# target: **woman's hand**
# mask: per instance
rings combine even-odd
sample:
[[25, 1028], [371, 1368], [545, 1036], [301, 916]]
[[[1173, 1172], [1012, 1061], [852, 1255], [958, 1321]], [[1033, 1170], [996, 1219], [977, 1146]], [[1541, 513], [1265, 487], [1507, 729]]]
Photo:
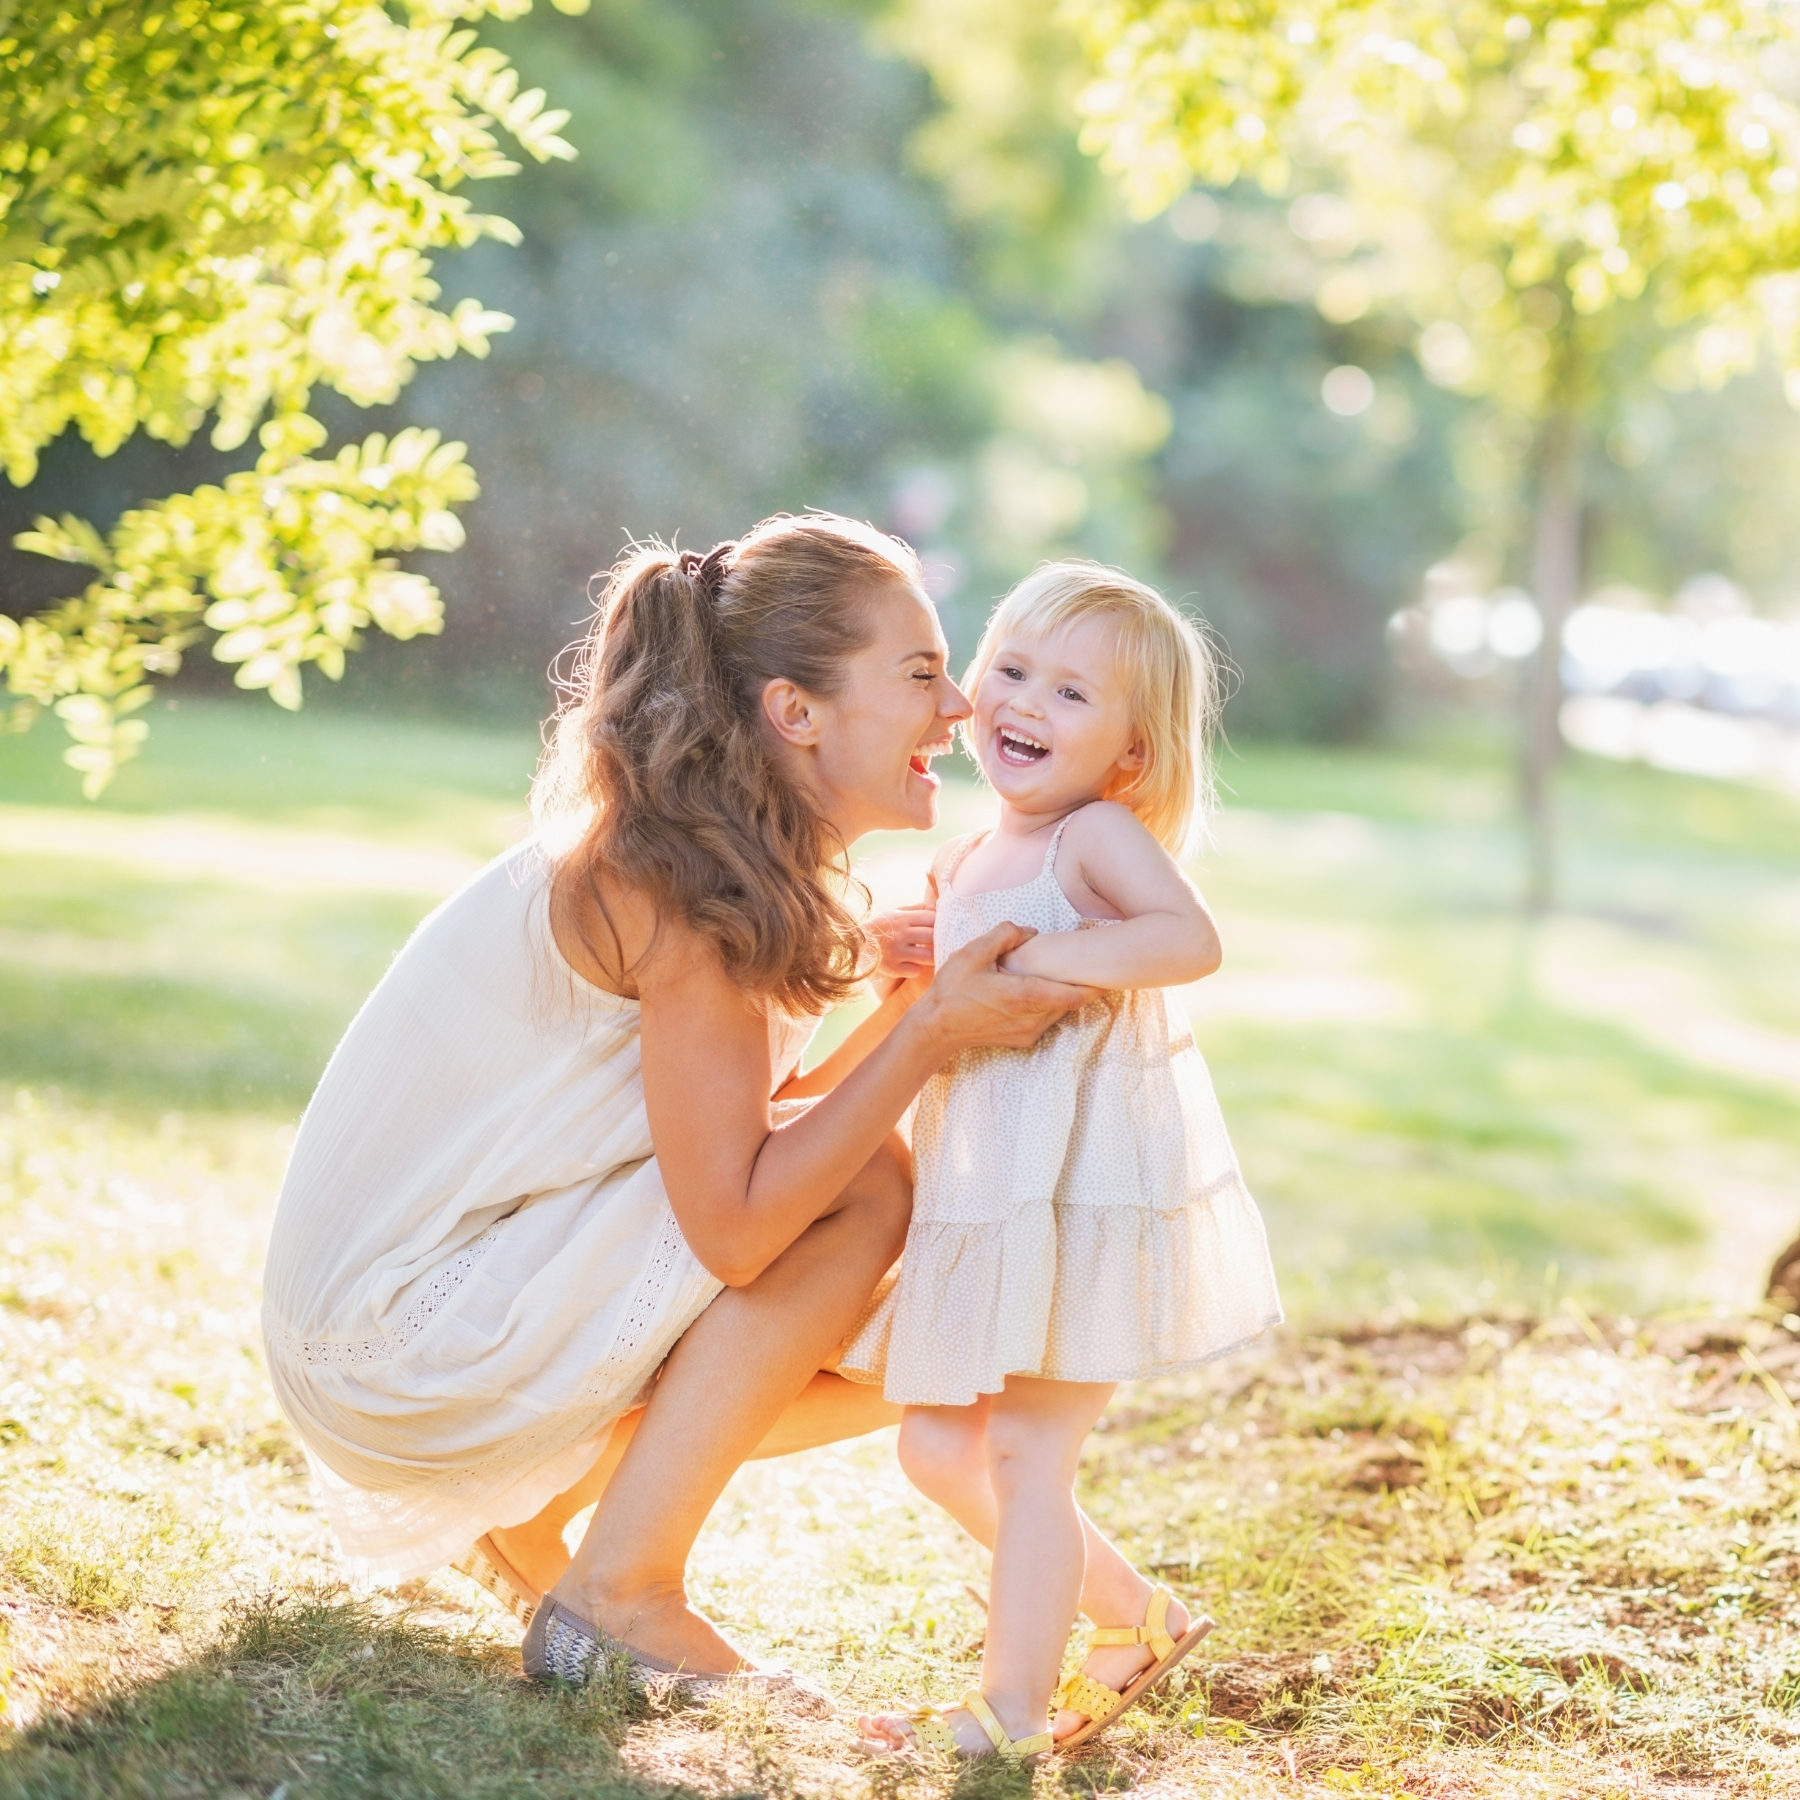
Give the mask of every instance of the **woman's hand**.
[[[650, 906], [623, 895], [615, 906], [641, 1002], [641, 1049], [645, 1102], [659, 1169], [678, 1223], [692, 1251], [712, 1274], [733, 1287], [749, 1284], [813, 1222], [831, 1212], [935, 1070], [962, 1048], [985, 1044], [1027, 1047], [1068, 1011], [1094, 996], [1093, 989], [998, 971], [995, 962], [1033, 934], [1021, 927], [1001, 925], [950, 958], [930, 986], [913, 976], [887, 1001], [843, 1073], [822, 1099], [800, 1116], [772, 1130], [770, 1033], [767, 1015], [725, 973], [712, 946], [680, 926], [666, 926], [657, 942]], [[820, 1085], [803, 1076], [784, 1091], [805, 1094]]]
[[946, 960], [914, 1010], [919, 1026], [943, 1046], [945, 1056], [976, 1046], [1029, 1047], [1066, 1014], [1097, 996], [1094, 989], [1062, 981], [1011, 973], [997, 966], [1001, 959], [1036, 935], [1034, 929], [1005, 922], [974, 940]]

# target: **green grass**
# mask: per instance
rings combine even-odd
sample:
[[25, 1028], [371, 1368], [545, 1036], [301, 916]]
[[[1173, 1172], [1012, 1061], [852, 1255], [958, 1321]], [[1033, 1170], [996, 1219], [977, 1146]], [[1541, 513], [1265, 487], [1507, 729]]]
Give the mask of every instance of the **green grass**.
[[[1085, 1464], [1087, 1502], [1128, 1547], [1221, 1621], [1200, 1674], [1075, 1765], [1039, 1771], [1037, 1793], [1619, 1795], [1791, 1792], [1799, 1768], [1800, 1344], [1779, 1321], [1744, 1317], [1769, 1252], [1799, 1224], [1800, 813], [1785, 796], [1579, 762], [1564, 783], [1565, 911], [1530, 927], [1512, 910], [1519, 859], [1504, 761], [1474, 742], [1399, 752], [1242, 748], [1217, 848], [1196, 865], [1226, 938], [1227, 966], [1191, 1006], [1299, 1326], [1268, 1353], [1122, 1394]], [[1019, 1777], [853, 1764], [842, 1725], [773, 1720], [747, 1704], [669, 1715], [611, 1688], [583, 1695], [528, 1690], [518, 1680], [513, 1626], [454, 1575], [351, 1597], [261, 1368], [256, 1309], [261, 1247], [294, 1120], [341, 1029], [418, 919], [458, 877], [520, 832], [536, 733], [190, 702], [157, 715], [148, 751], [98, 808], [79, 801], [52, 731], [0, 741], [0, 1574], [0, 1796], [702, 1794], [918, 1796], [1024, 1793]], [[743, 1471], [699, 1545], [697, 1591], [756, 1646], [815, 1672], [850, 1701], [955, 1695], [974, 1669], [982, 1559], [904, 1485], [885, 1437]], [[867, 845], [874, 885], [896, 900], [918, 879], [919, 839]], [[952, 788], [946, 828], [979, 820], [981, 796]]]
[[[104, 814], [200, 813], [256, 824], [353, 831], [382, 839], [447, 844], [479, 854], [491, 853], [498, 822], [522, 817], [540, 742], [537, 724], [528, 718], [510, 729], [487, 722], [469, 726], [402, 716], [384, 717], [315, 709], [292, 715], [260, 702], [165, 701], [144, 715], [154, 728], [143, 756], [127, 765], [97, 805]], [[78, 777], [60, 761], [68, 742], [53, 719], [22, 735], [0, 739], [0, 802], [82, 808]]]
[[[370, 846], [372, 855], [425, 847], [472, 867], [520, 834], [527, 824], [525, 796], [538, 742], [536, 730], [503, 731], [195, 703], [157, 715], [148, 755], [129, 765], [98, 807], [85, 807], [51, 728], [0, 741], [0, 1075], [126, 1105], [240, 1107], [298, 1113], [345, 1024], [437, 893], [384, 891], [380, 869], [369, 884], [307, 881], [311, 846], [323, 838]], [[203, 832], [210, 866], [137, 854], [140, 842], [113, 822], [123, 827], [163, 821]], [[49, 819], [76, 854], [14, 849], [35, 817]], [[292, 869], [262, 867], [256, 853], [290, 842]]]
[[[1193, 1675], [1075, 1764], [1040, 1771], [1034, 1792], [1263, 1795], [1651, 1796], [1790, 1792], [1799, 1750], [1800, 1340], [1781, 1324], [1705, 1317], [1606, 1326], [1567, 1305], [1539, 1326], [1485, 1322], [1297, 1337], [1197, 1376], [1125, 1390], [1084, 1463], [1085, 1501], [1128, 1552], [1220, 1621]], [[0, 1736], [0, 1797], [275, 1794], [294, 1800], [580, 1794], [635, 1800], [670, 1791], [769, 1796], [1024, 1795], [1022, 1777], [867, 1767], [848, 1757], [842, 1724], [773, 1718], [748, 1701], [671, 1714], [608, 1684], [585, 1694], [530, 1689], [518, 1678], [513, 1625], [476, 1589], [449, 1573], [363, 1600], [343, 1591], [299, 1461], [251, 1356], [260, 1234], [286, 1134], [238, 1116], [166, 1120], [148, 1129], [17, 1096], [0, 1115], [0, 1343], [0, 1656], [11, 1735]], [[822, 1678], [849, 1707], [895, 1697], [955, 1697], [979, 1656], [981, 1559], [897, 1474], [885, 1436], [744, 1470], [701, 1540], [695, 1592], [752, 1644]]]

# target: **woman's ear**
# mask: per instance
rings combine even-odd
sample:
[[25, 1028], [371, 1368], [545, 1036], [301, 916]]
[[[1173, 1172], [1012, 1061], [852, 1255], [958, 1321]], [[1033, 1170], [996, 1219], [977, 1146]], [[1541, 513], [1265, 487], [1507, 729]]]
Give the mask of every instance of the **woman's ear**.
[[789, 679], [777, 678], [768, 682], [763, 690], [762, 703], [765, 718], [778, 737], [785, 742], [797, 746], [814, 746], [820, 739], [819, 709], [814, 699]]

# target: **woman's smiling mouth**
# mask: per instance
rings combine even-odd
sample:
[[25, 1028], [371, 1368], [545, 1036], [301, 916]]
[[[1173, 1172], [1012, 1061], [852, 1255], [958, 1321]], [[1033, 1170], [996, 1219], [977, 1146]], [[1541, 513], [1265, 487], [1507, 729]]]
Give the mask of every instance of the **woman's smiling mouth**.
[[999, 727], [996, 733], [996, 748], [999, 759], [1012, 766], [1026, 767], [1039, 763], [1050, 754], [1050, 747], [1036, 738], [1011, 727]]
[[939, 780], [932, 771], [930, 765], [932, 759], [946, 752], [953, 747], [950, 741], [929, 744], [915, 751], [909, 759], [909, 767], [912, 772], [934, 786], [939, 785]]

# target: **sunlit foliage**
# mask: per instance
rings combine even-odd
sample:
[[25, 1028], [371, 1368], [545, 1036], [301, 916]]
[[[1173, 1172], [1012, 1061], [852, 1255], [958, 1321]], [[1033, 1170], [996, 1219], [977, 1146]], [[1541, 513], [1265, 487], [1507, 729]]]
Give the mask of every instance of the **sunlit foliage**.
[[[127, 513], [108, 536], [77, 518], [41, 519], [24, 547], [99, 571], [83, 595], [23, 622], [0, 617], [0, 657], [19, 723], [53, 705], [78, 741], [68, 755], [95, 794], [145, 734], [133, 713], [208, 627], [240, 684], [297, 707], [305, 663], [335, 677], [367, 625], [403, 638], [440, 629], [441, 603], [430, 581], [397, 568], [395, 553], [460, 545], [456, 508], [477, 492], [462, 446], [415, 429], [315, 457], [329, 434], [310, 411], [319, 386], [362, 406], [393, 402], [419, 362], [467, 351], [480, 357], [511, 320], [468, 298], [443, 311], [430, 253], [518, 232], [456, 191], [467, 181], [513, 173], [496, 126], [539, 161], [573, 154], [558, 132], [564, 120], [463, 22], [527, 12], [531, 0], [292, 0], [273, 6], [26, 0], [0, 8], [0, 462], [15, 485], [32, 481], [41, 449], [71, 425], [103, 456], [139, 430], [179, 446], [213, 417], [212, 444], [231, 450], [259, 432], [255, 471]], [[587, 0], [554, 0], [563, 12], [584, 11]]]
[[1557, 323], [1596, 320], [1642, 297], [1634, 324], [1694, 331], [1671, 355], [1712, 385], [1752, 365], [1764, 340], [1790, 369], [1800, 364], [1800, 25], [1788, 9], [1751, 0], [1417, 0], [1298, 4], [1288, 0], [1073, 0], [1070, 10], [1099, 71], [1084, 95], [1085, 140], [1118, 173], [1140, 210], [1159, 210], [1196, 179], [1215, 186], [1250, 178], [1275, 195], [1323, 187], [1339, 201], [1297, 221], [1326, 253], [1316, 299], [1328, 318], [1348, 319], [1389, 300], [1415, 317], [1422, 361], [1435, 380], [1536, 413], [1564, 408], [1604, 337]]
[[1800, 400], [1800, 22], [1766, 0], [1068, 0], [1098, 74], [1083, 96], [1084, 140], [1119, 175], [1136, 207], [1150, 213], [1174, 200], [1195, 179], [1215, 187], [1252, 179], [1274, 196], [1299, 190], [1289, 221], [1320, 255], [1315, 301], [1327, 320], [1349, 322], [1380, 306], [1412, 321], [1420, 364], [1440, 386], [1480, 395], [1522, 426], [1508, 461], [1529, 467], [1537, 496], [1531, 583], [1544, 622], [1543, 648], [1531, 667], [1522, 770], [1530, 840], [1527, 904], [1547, 906], [1555, 890], [1550, 776], [1558, 756], [1558, 641], [1583, 579], [1582, 481], [1590, 444], [1647, 363], [1666, 386], [1720, 385], [1771, 349]]

